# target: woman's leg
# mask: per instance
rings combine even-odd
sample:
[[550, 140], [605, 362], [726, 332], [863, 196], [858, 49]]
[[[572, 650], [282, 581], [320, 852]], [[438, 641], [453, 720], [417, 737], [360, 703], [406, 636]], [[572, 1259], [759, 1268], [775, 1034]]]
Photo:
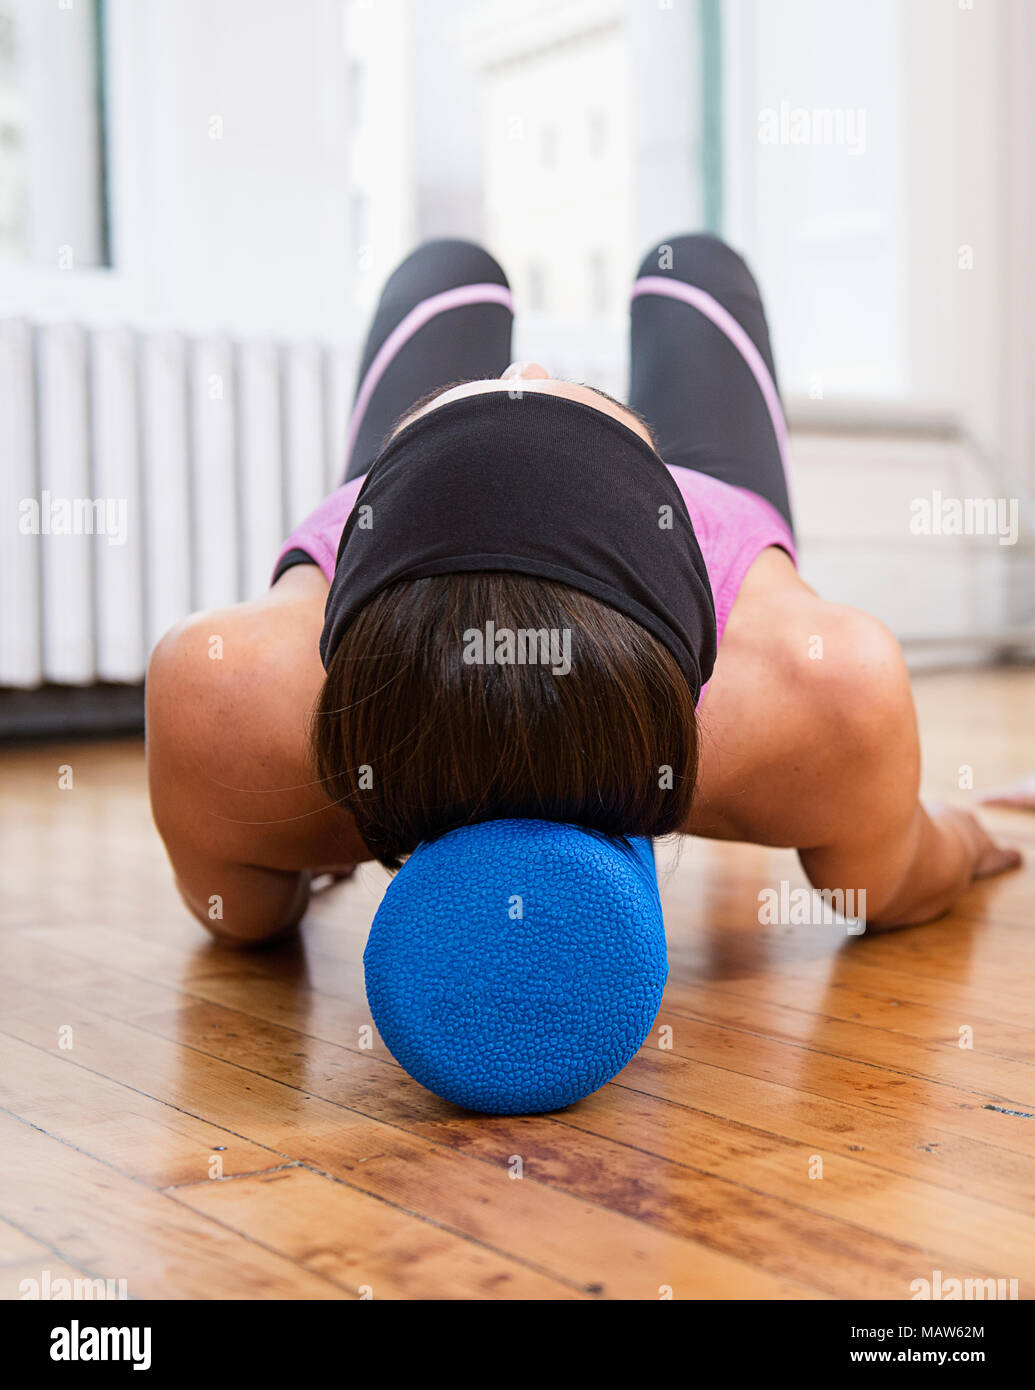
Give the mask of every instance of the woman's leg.
[[355, 478], [366, 471], [396, 419], [417, 400], [433, 390], [457, 381], [499, 376], [510, 362], [512, 317], [511, 294], [503, 270], [485, 250], [474, 243], [449, 239], [423, 243], [398, 266], [384, 287], [363, 351], [348, 436], [345, 479]]
[[647, 419], [655, 431], [664, 462], [703, 472], [725, 482], [752, 490], [770, 502], [793, 527], [787, 472], [786, 429], [778, 393], [767, 325], [757, 285], [743, 260], [721, 240], [708, 234], [678, 236], [653, 248], [643, 260], [632, 293], [629, 404]]

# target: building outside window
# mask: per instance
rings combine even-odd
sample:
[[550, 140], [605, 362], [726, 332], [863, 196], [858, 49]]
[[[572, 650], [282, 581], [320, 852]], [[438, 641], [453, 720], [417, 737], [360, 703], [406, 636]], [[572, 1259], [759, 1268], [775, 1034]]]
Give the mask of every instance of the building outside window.
[[103, 0], [78, 0], [74, 5], [26, 0], [0, 0], [0, 259], [12, 263], [69, 270], [108, 266], [110, 259], [103, 64], [102, 60]]

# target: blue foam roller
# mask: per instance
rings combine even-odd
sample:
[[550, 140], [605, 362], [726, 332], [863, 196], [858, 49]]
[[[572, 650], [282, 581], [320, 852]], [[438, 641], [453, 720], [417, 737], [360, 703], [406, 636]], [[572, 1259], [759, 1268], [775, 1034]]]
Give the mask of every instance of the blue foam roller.
[[464, 827], [420, 846], [395, 876], [374, 919], [364, 956], [367, 997], [375, 1024], [392, 1055], [421, 1085], [459, 1106], [487, 1113], [526, 1114], [563, 1108], [600, 1087], [625, 1066], [647, 1037], [658, 1011], [667, 974], [666, 944], [651, 842], [645, 839], [616, 840], [573, 826], [534, 820], [500, 820]]

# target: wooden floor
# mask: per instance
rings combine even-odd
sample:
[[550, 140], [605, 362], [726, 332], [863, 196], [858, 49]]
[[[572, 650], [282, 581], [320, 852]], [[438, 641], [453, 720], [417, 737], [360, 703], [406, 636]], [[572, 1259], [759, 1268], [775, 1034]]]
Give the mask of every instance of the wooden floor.
[[[362, 945], [387, 879], [372, 867], [317, 901], [296, 944], [248, 957], [217, 949], [180, 906], [147, 811], [140, 744], [40, 746], [1, 755], [3, 896], [0, 912], [0, 1294], [16, 1298], [22, 1279], [82, 1275], [126, 1280], [131, 1298], [662, 1298], [908, 1298], [915, 1278], [1018, 1278], [1022, 1298], [1035, 1289], [1035, 813], [993, 811], [987, 821], [1030, 855], [1023, 871], [972, 891], [952, 917], [932, 926], [848, 941], [833, 928], [758, 926], [758, 888], [801, 877], [792, 854], [690, 841], [664, 884], [672, 972], [658, 1024], [672, 1029], [669, 1051], [653, 1037], [615, 1082], [561, 1115], [523, 1119], [473, 1118], [439, 1101], [405, 1076], [380, 1044], [363, 1051]], [[967, 804], [978, 794], [957, 790], [958, 768], [970, 764], [978, 790], [1035, 770], [1035, 672], [1008, 671], [925, 677], [918, 681], [928, 794]], [[58, 790], [60, 765], [71, 765], [75, 789]], [[960, 1048], [960, 1029], [973, 1029], [973, 1048]]]

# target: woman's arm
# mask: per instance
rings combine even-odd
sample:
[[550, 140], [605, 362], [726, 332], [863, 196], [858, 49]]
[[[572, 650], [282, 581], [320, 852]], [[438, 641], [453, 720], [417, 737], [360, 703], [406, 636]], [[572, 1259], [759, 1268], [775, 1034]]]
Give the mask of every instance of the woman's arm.
[[270, 940], [292, 928], [303, 916], [309, 900], [310, 871], [317, 866], [349, 866], [370, 857], [356, 832], [352, 818], [329, 802], [308, 766], [307, 721], [323, 675], [317, 647], [322, 611], [321, 595], [301, 584], [252, 603], [196, 615], [176, 627], [159, 643], [151, 659], [147, 684], [147, 735], [148, 771], [153, 815], [171, 861], [180, 895], [195, 917], [221, 941], [246, 946]]
[[920, 924], [944, 914], [976, 879], [1005, 871], [1021, 863], [1018, 851], [997, 846], [972, 814], [951, 808], [932, 815], [919, 803], [920, 752], [915, 713], [907, 672], [898, 643], [877, 621], [859, 615], [855, 637], [863, 657], [853, 682], [841, 682], [829, 717], [835, 726], [830, 746], [840, 770], [828, 774], [844, 791], [828, 803], [829, 833], [822, 844], [798, 852], [804, 869], [816, 889], [865, 891], [867, 926], [886, 927]]
[[308, 871], [293, 872], [214, 860], [182, 848], [170, 852], [177, 888], [185, 904], [197, 919], [223, 944], [245, 947], [266, 943], [285, 935], [301, 920], [308, 906], [310, 876]]
[[1018, 851], [997, 845], [973, 815], [966, 811], [949, 809], [932, 816], [919, 804], [915, 806], [910, 825], [897, 842], [883, 850], [879, 844], [845, 842], [840, 846], [801, 852], [800, 858], [812, 885], [818, 889], [835, 888], [849, 879], [867, 889], [866, 910], [867, 926], [876, 928], [913, 925], [930, 921], [946, 913], [974, 881], [1017, 867], [1022, 860]]

